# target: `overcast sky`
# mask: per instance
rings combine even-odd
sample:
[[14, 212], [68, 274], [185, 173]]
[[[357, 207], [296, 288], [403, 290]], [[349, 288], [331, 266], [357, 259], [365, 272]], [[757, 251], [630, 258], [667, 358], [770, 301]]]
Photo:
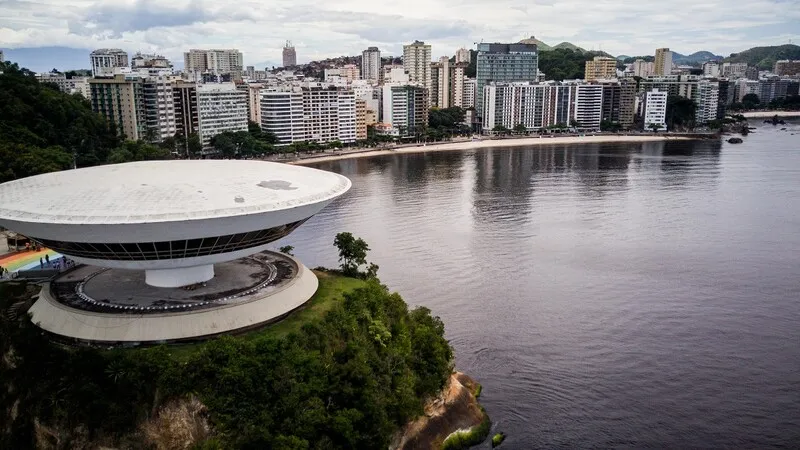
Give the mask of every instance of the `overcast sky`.
[[755, 46], [800, 43], [800, 0], [563, 0], [402, 0], [398, 1], [348, 0], [329, 1], [309, 0], [0, 0], [0, 48], [60, 46], [79, 48], [119, 47], [129, 51], [159, 52], [182, 65], [182, 52], [190, 48], [239, 48], [244, 54], [245, 64], [279, 63], [283, 42], [290, 39], [297, 49], [298, 62], [342, 55], [355, 55], [368, 46], [377, 46], [386, 54], [399, 55], [403, 44], [418, 39], [433, 45], [433, 57], [452, 55], [458, 47], [473, 47], [476, 41], [511, 42], [533, 35], [552, 46], [566, 40], [588, 49], [600, 49], [615, 55], [652, 54], [655, 47], [667, 47], [685, 54], [704, 49], [725, 55]]

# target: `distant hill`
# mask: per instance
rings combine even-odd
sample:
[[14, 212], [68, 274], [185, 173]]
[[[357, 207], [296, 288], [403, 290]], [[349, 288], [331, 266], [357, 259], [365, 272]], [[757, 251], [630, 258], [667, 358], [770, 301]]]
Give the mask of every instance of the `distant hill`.
[[553, 47], [555, 49], [559, 49], [561, 48], [566, 49], [570, 49], [574, 51], [576, 51], [585, 52], [586, 50], [573, 44], [569, 42], [562, 42]]
[[623, 61], [627, 59], [632, 58], [631, 56], [622, 54], [624, 55], [620, 55], [616, 56], [616, 59]]
[[750, 65], [758, 67], [759, 69], [768, 70], [772, 69], [777, 60], [789, 59], [800, 60], [800, 46], [791, 44], [776, 46], [754, 47], [739, 53], [735, 53], [724, 59], [725, 62], [744, 62]]
[[524, 44], [533, 44], [537, 45], [537, 49], [540, 51], [547, 51], [552, 50], [552, 47], [545, 43], [537, 39], [533, 36], [529, 37], [531, 38], [524, 39], [520, 41], [519, 42], [519, 43]]
[[518, 42], [524, 44], [536, 44], [539, 51], [550, 51], [556, 49], [567, 49], [582, 52], [586, 52], [586, 50], [576, 45], [569, 42], [562, 42], [554, 46], [551, 46], [538, 39], [533, 36], [529, 37], [531, 38], [524, 39]]
[[720, 55], [716, 55], [708, 51], [699, 51], [688, 55], [684, 55], [673, 51], [673, 63], [681, 65], [697, 65], [714, 60], [722, 60], [724, 57]]

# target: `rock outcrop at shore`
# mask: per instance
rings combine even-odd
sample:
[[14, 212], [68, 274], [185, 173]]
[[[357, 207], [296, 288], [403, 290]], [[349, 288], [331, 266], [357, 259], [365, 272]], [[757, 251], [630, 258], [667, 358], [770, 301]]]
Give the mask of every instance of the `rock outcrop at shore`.
[[389, 449], [394, 450], [440, 449], [445, 439], [451, 434], [457, 431], [470, 429], [480, 424], [484, 419], [485, 412], [481, 409], [474, 394], [478, 385], [472, 378], [460, 372], [456, 372], [451, 375], [448, 385], [439, 396], [426, 404], [424, 415], [406, 425], [393, 441]]

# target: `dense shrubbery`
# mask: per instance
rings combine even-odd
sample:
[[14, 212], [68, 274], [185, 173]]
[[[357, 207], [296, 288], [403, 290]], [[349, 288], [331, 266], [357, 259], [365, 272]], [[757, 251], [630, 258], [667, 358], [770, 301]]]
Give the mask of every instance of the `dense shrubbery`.
[[[14, 355], [0, 365], [0, 410], [11, 430], [0, 435], [0, 448], [29, 448], [33, 443], [34, 419], [66, 431], [84, 425], [91, 435], [119, 435], [128, 432], [165, 400], [196, 393], [207, 406], [217, 434], [214, 439], [228, 448], [386, 448], [391, 434], [410, 419], [422, 413], [424, 400], [442, 389], [452, 369], [452, 349], [444, 338], [443, 323], [423, 307], [409, 312], [401, 297], [373, 279], [365, 282], [365, 287], [344, 294], [344, 299], [320, 319], [307, 322], [300, 331], [279, 339], [267, 333], [215, 339], [178, 358], [169, 347], [129, 350], [64, 349], [48, 342], [30, 322], [11, 322], [2, 313], [2, 355]], [[11, 295], [3, 292], [0, 312], [8, 311]], [[7, 414], [17, 400], [18, 417], [13, 422]]]

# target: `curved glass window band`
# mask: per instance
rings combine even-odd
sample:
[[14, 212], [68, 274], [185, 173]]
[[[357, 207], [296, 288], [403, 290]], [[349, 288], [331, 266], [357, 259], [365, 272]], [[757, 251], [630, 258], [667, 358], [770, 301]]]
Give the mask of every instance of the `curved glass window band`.
[[183, 240], [152, 242], [122, 243], [97, 243], [69, 242], [45, 239], [31, 238], [46, 247], [69, 256], [103, 260], [136, 261], [178, 259], [197, 257], [232, 252], [260, 246], [279, 239], [289, 234], [308, 219], [303, 220], [272, 228], [229, 235]]

